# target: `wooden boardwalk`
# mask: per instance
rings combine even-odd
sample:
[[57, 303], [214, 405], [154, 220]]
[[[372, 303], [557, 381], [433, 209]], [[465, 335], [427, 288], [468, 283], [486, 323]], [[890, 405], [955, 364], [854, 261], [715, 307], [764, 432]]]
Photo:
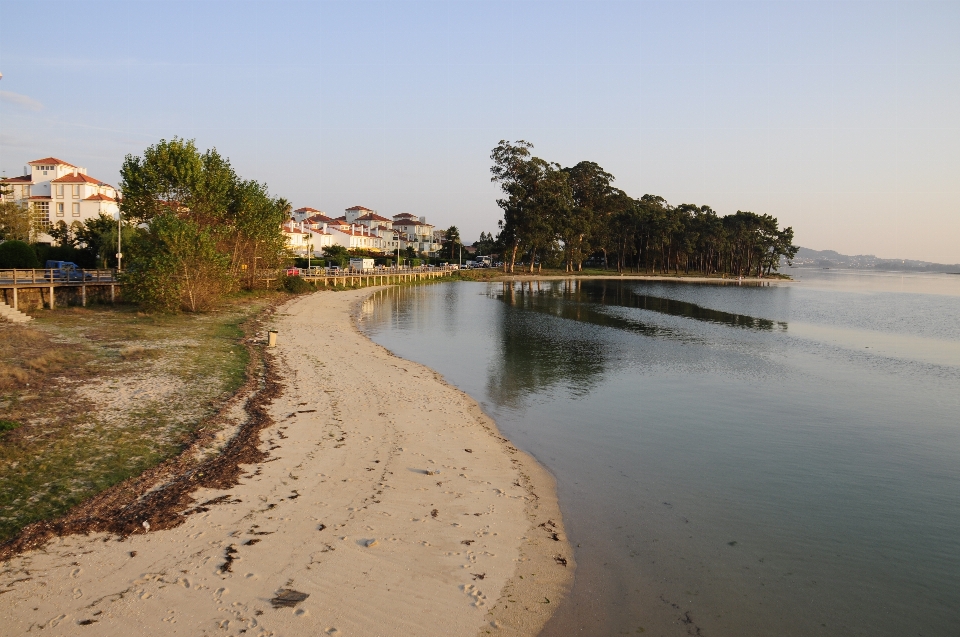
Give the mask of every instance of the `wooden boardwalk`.
[[[0, 269], [0, 290], [12, 290], [12, 308], [18, 310], [18, 291], [25, 289], [42, 289], [47, 295], [46, 305], [52, 310], [55, 306], [55, 288], [79, 288], [82, 306], [87, 304], [87, 287], [109, 287], [111, 303], [116, 300], [116, 288], [121, 285], [114, 270], [78, 270], [72, 273], [70, 279], [57, 276], [58, 271], [49, 269]], [[388, 269], [363, 272], [346, 271], [331, 273], [324, 270], [302, 271], [300, 277], [309, 282], [329, 286], [351, 286], [365, 287], [377, 285], [387, 285], [432, 279], [451, 275], [455, 270], [449, 267], [427, 268], [419, 268], [392, 270]], [[266, 283], [277, 280], [277, 276], [257, 278]]]
[[78, 270], [70, 273], [70, 278], [58, 276], [59, 271], [51, 269], [0, 269], [0, 290], [12, 290], [12, 308], [18, 311], [18, 291], [25, 289], [48, 289], [48, 306], [52, 309], [55, 305], [54, 289], [62, 287], [75, 288], [80, 288], [82, 305], [86, 305], [88, 287], [109, 287], [111, 300], [115, 300], [116, 292], [116, 286], [120, 285], [117, 280], [115, 270]]
[[384, 270], [365, 272], [318, 273], [301, 271], [300, 277], [311, 283], [321, 283], [325, 285], [359, 286], [363, 287], [394, 284], [438, 278], [451, 275], [455, 270], [451, 268], [438, 267], [434, 268], [419, 268], [395, 270]]

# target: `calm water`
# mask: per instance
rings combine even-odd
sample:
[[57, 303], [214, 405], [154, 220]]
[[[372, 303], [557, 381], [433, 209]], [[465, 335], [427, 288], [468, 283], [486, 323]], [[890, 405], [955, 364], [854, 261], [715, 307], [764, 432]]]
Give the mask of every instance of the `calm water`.
[[748, 287], [610, 280], [521, 284], [449, 283], [384, 291], [365, 304], [362, 325], [372, 338], [400, 356], [426, 364], [477, 399], [514, 443], [534, 455], [555, 474], [567, 531], [577, 550], [578, 569], [573, 590], [545, 631], [544, 635], [857, 635], [960, 635], [960, 276], [859, 274], [797, 269], [798, 282], [782, 286]]

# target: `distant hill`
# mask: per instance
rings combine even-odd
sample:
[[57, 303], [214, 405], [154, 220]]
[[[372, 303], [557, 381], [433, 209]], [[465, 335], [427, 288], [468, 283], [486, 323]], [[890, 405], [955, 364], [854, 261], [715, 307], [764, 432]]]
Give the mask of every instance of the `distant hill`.
[[878, 258], [874, 255], [844, 255], [832, 250], [825, 250], [821, 251], [800, 247], [798, 252], [793, 262], [794, 267], [808, 267], [898, 271], [960, 273], [960, 264], [944, 264], [915, 260]]

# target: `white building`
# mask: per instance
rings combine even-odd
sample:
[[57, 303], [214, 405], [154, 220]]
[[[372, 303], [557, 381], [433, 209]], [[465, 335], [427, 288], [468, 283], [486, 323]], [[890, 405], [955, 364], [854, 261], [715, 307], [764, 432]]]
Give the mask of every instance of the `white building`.
[[406, 244], [412, 247], [419, 253], [433, 254], [441, 249], [441, 245], [434, 237], [434, 226], [427, 223], [425, 217], [418, 217], [410, 213], [401, 213], [393, 217], [393, 228], [401, 233], [402, 238]]
[[345, 215], [332, 219], [316, 209], [306, 207], [295, 210], [291, 218], [283, 227], [289, 245], [295, 252], [305, 255], [311, 245], [315, 254], [322, 252], [323, 248], [332, 245], [340, 245], [348, 249], [360, 249], [392, 254], [409, 246], [419, 253], [435, 254], [441, 247], [442, 231], [438, 231], [423, 218], [404, 212], [390, 219], [377, 214], [374, 210], [361, 206], [354, 206], [345, 210]]
[[13, 191], [4, 196], [7, 201], [25, 202], [29, 205], [34, 221], [41, 233], [37, 241], [48, 242], [52, 239], [46, 232], [55, 224], [62, 223], [69, 226], [76, 226], [103, 213], [114, 217], [118, 211], [118, 193], [115, 187], [87, 175], [85, 168], [73, 165], [53, 157], [49, 157], [29, 162], [21, 176], [0, 180], [5, 190]]

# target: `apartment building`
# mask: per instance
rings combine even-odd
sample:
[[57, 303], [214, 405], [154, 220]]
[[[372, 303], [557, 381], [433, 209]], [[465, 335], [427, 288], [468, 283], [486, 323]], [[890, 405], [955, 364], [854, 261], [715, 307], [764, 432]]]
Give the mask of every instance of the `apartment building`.
[[37, 240], [43, 242], [52, 241], [47, 232], [54, 224], [78, 225], [103, 213], [113, 217], [119, 212], [118, 193], [115, 187], [87, 175], [86, 169], [53, 157], [49, 157], [28, 162], [23, 175], [0, 180], [6, 192], [5, 200], [25, 203], [29, 206], [35, 225], [41, 233]]

